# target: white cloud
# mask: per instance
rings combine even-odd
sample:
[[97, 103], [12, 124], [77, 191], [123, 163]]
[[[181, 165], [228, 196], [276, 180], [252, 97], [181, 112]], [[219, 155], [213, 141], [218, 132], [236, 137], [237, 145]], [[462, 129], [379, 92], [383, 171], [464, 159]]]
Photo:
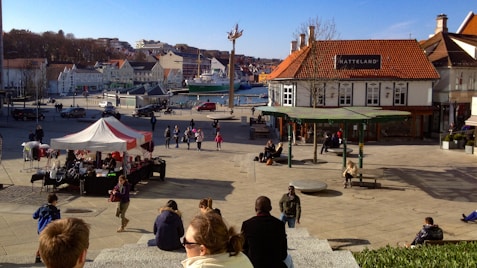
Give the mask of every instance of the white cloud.
[[412, 26], [416, 23], [412, 20], [410, 21], [406, 21], [393, 24], [379, 32], [374, 32], [376, 33], [371, 34], [371, 38], [374, 39], [407, 39], [411, 38], [412, 39], [417, 38], [416, 28]]

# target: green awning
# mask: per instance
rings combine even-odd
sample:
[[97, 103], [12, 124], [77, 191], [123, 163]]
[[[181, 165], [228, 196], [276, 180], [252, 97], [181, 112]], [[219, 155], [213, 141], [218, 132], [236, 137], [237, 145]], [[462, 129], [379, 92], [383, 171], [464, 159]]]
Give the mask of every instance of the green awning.
[[381, 122], [397, 120], [404, 120], [412, 114], [406, 111], [388, 110], [384, 110], [380, 107], [354, 107], [332, 108], [291, 107], [273, 106], [260, 106], [256, 109], [262, 112], [263, 115], [272, 115], [278, 117], [283, 117], [289, 120], [300, 123], [333, 123], [356, 122]]

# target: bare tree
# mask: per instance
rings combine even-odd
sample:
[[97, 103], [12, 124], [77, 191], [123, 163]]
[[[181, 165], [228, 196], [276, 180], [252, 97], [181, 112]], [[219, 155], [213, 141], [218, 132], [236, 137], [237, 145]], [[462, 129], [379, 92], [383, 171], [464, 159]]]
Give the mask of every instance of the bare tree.
[[[309, 86], [306, 86], [310, 94], [310, 103], [313, 108], [315, 108], [319, 105], [324, 104], [324, 89], [326, 82], [319, 78], [320, 64], [324, 59], [324, 55], [328, 53], [319, 53], [319, 51], [325, 52], [332, 47], [317, 47], [323, 44], [321, 41], [325, 41], [337, 39], [339, 35], [336, 30], [336, 26], [333, 20], [323, 22], [319, 17], [309, 19], [298, 27], [294, 34], [294, 37], [298, 44], [308, 39], [308, 44], [310, 51], [308, 61], [311, 71], [311, 77], [304, 82]], [[317, 163], [318, 159], [317, 158], [318, 145], [317, 138], [317, 124], [313, 123], [313, 162]]]
[[310, 18], [305, 22], [300, 25], [293, 34], [294, 39], [299, 42], [300, 36], [301, 34], [305, 34], [306, 41], [309, 39], [309, 33], [308, 31], [310, 26], [314, 26], [314, 36], [315, 40], [334, 40], [339, 38], [339, 35], [336, 30], [336, 26], [334, 20], [330, 20], [323, 22], [319, 16], [314, 18]]

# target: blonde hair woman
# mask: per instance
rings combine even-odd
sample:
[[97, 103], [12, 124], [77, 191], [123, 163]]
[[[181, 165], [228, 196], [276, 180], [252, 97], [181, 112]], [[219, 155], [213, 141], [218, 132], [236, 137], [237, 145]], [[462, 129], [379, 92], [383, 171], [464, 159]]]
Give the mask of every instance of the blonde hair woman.
[[[358, 169], [356, 165], [353, 161], [349, 160], [347, 160], [346, 168], [343, 173], [343, 177], [345, 177], [345, 179], [343, 183], [346, 189], [349, 184], [351, 187], [351, 179], [357, 176]], [[349, 183], [348, 185], [348, 181], [349, 179]]]

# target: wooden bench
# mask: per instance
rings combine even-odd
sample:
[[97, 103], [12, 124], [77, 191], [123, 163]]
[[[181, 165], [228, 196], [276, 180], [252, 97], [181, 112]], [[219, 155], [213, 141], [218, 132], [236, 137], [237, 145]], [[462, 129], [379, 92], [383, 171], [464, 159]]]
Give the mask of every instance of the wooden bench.
[[[343, 148], [328, 148], [328, 152], [336, 154], [338, 156], [342, 156], [343, 154]], [[349, 148], [346, 148], [346, 154], [348, 157], [350, 153], [353, 152], [353, 149]]]
[[359, 187], [367, 186], [367, 183], [366, 183], [361, 180], [373, 180], [374, 182], [375, 183], [371, 183], [374, 188], [377, 188], [378, 185], [377, 180], [384, 178], [384, 170], [382, 169], [374, 169], [362, 168], [358, 168], [357, 177], [352, 179], [357, 179], [357, 181], [351, 181], [351, 186], [361, 186]]
[[477, 240], [425, 240], [423, 244], [426, 245], [441, 245], [450, 244], [467, 243], [476, 243], [477, 241]]

